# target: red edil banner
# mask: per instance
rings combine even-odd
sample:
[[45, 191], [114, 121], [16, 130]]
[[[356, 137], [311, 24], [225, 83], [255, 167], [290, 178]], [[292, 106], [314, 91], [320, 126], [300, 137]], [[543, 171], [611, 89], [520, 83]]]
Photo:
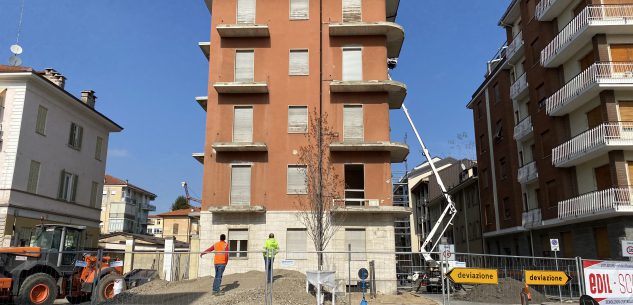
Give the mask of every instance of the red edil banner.
[[586, 293], [601, 304], [633, 304], [633, 262], [607, 261], [601, 261], [587, 260], [583, 262]]

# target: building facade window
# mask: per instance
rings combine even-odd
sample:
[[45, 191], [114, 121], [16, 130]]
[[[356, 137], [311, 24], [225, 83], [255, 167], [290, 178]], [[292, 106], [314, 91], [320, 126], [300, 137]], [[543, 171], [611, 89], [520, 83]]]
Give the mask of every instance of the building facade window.
[[362, 47], [343, 47], [342, 70], [342, 81], [359, 81], [363, 79], [362, 54]]
[[499, 161], [500, 175], [501, 179], [504, 180], [508, 178], [508, 165], [505, 158], [501, 158]]
[[309, 75], [309, 53], [307, 49], [301, 49], [299, 50], [290, 50], [289, 57], [289, 75], [294, 76], [302, 76]]
[[256, 0], [237, 0], [237, 24], [255, 24], [256, 8]]
[[103, 138], [99, 137], [97, 137], [96, 140], [95, 155], [95, 159], [99, 161], [103, 160], [102, 159], [103, 141]]
[[83, 127], [82, 127], [75, 123], [71, 123], [69, 136], [68, 145], [72, 148], [79, 150], [81, 149], [83, 134]]
[[233, 136], [233, 142], [240, 143], [248, 143], [253, 142], [253, 106], [236, 106], [234, 109]]
[[288, 228], [286, 234], [286, 246], [287, 252], [286, 259], [307, 259], [306, 250], [307, 252], [307, 242], [306, 244], [307, 236], [307, 229], [294, 229]]
[[70, 202], [75, 202], [78, 182], [78, 176], [74, 174], [67, 172], [63, 170], [61, 173], [59, 186], [58, 199]]
[[307, 165], [289, 165], [287, 169], [287, 194], [307, 194]]
[[234, 82], [254, 82], [254, 50], [237, 50], [235, 56], [235, 69]]
[[364, 138], [364, 120], [363, 109], [362, 105], [344, 105], [343, 118], [343, 128], [344, 126], [343, 134], [344, 142], [363, 142]]
[[288, 111], [288, 133], [306, 133], [308, 126], [308, 106], [289, 106]]
[[495, 103], [496, 104], [500, 102], [501, 102], [501, 98], [500, 91], [498, 83], [494, 85], [493, 88]]
[[40, 134], [41, 135], [45, 135], [46, 124], [47, 116], [47, 108], [44, 107], [40, 105], [38, 108], [38, 110], [36, 122], [36, 133]]
[[92, 207], [96, 207], [97, 202], [99, 202], [99, 193], [98, 191], [99, 183], [93, 181], [91, 187], [90, 206]]
[[504, 219], [509, 220], [507, 219], [511, 219], [511, 212], [510, 199], [506, 197], [506, 198], [503, 199], [503, 203]]
[[232, 205], [250, 205], [251, 181], [251, 165], [232, 165], [231, 170], [231, 180], [230, 203]]
[[558, 204], [558, 194], [557, 185], [555, 180], [551, 180], [546, 183], [548, 200], [549, 207], [556, 207]]
[[345, 229], [345, 244], [346, 248], [351, 244], [351, 260], [355, 261], [362, 260], [366, 260], [366, 238], [365, 229]]
[[27, 192], [33, 193], [37, 193], [37, 189], [39, 177], [40, 167], [40, 162], [33, 160], [32, 160], [30, 164], [29, 174], [27, 184]]
[[228, 235], [229, 245], [229, 257], [238, 258], [246, 258], [248, 249], [248, 229], [229, 229]]
[[343, 0], [343, 22], [358, 22], [362, 21], [362, 10], [361, 8], [362, 0]]
[[290, 20], [305, 20], [309, 19], [309, 0], [290, 0]]

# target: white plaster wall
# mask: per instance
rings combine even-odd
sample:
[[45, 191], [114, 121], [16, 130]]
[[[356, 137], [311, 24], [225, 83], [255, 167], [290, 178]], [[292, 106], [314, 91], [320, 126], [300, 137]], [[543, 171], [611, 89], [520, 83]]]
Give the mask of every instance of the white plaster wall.
[[579, 108], [569, 114], [570, 129], [570, 133], [572, 137], [582, 133], [588, 130], [587, 112], [588, 112], [600, 105], [600, 100], [599, 96], [597, 96], [585, 103]]
[[597, 190], [597, 185], [595, 177], [594, 169], [609, 163], [608, 154], [606, 154], [599, 157], [576, 166], [576, 170], [578, 189], [578, 193], [581, 194], [592, 192]]
[[569, 22], [571, 22], [574, 17], [573, 14], [573, 9], [577, 6], [578, 6], [581, 0], [567, 1], [570, 3], [569, 4], [559, 16], [557, 16], [557, 23], [559, 31], [563, 29]]

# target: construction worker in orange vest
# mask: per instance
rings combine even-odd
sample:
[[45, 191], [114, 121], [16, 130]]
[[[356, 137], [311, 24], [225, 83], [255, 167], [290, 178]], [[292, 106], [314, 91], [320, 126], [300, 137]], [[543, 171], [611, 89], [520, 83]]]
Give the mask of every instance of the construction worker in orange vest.
[[224, 294], [220, 289], [223, 274], [227, 265], [229, 257], [229, 252], [228, 254], [229, 247], [225, 240], [226, 240], [226, 236], [224, 234], [220, 234], [220, 241], [217, 242], [211, 247], [200, 254], [200, 257], [215, 250], [214, 262], [215, 268], [215, 276], [213, 286], [213, 295], [222, 295]]

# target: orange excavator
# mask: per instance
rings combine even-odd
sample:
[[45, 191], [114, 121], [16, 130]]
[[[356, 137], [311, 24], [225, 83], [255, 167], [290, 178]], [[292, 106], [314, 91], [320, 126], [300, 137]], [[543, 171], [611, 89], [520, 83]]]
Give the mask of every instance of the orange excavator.
[[52, 305], [56, 299], [65, 298], [71, 303], [76, 304], [96, 298], [98, 303], [111, 299], [115, 296], [115, 283], [118, 290], [125, 290], [127, 286], [123, 277], [123, 266], [122, 261], [113, 260], [109, 257], [102, 257], [100, 262], [96, 255], [84, 253], [81, 243], [84, 239], [85, 227], [59, 224], [43, 224], [38, 226], [29, 247], [14, 247], [0, 248], [0, 302], [4, 299], [13, 300], [16, 304], [39, 305]]

